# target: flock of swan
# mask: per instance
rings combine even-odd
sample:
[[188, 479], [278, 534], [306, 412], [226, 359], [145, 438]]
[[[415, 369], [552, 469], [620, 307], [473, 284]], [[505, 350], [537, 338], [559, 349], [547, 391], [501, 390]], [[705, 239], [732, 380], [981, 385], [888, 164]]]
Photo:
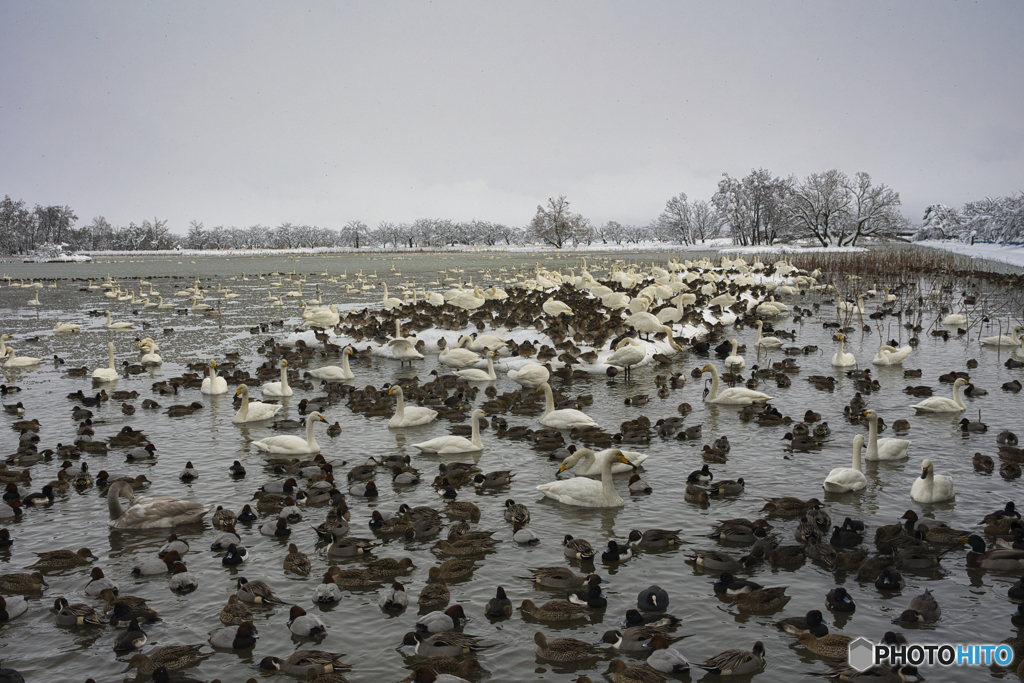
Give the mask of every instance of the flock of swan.
[[[401, 299], [390, 295], [386, 284], [380, 305], [359, 314], [317, 301], [301, 301], [296, 315], [300, 329], [285, 340], [285, 347], [321, 347], [340, 363], [302, 366], [329, 394], [340, 398], [361, 380], [349, 362], [358, 351], [415, 368], [432, 354], [458, 387], [482, 389], [510, 379], [523, 402], [542, 394], [543, 405], [529, 421], [538, 432], [570, 438], [601, 431], [601, 425], [581, 406], [557, 407], [552, 383], [574, 373], [637, 382], [637, 370], [654, 366], [667, 372], [692, 353], [708, 356], [717, 351], [722, 367], [706, 361], [693, 373], [710, 378], [701, 400], [710, 406], [735, 406], [746, 416], [772, 424], [773, 403], [786, 400], [755, 389], [757, 372], [785, 353], [786, 341], [770, 328], [789, 316], [808, 316], [778, 299], [815, 291], [821, 298], [836, 297], [835, 288], [819, 282], [820, 274], [799, 271], [786, 262], [748, 264], [742, 258], [717, 264], [674, 260], [649, 269], [613, 267], [599, 280], [585, 264], [579, 276], [536, 268], [502, 287], [456, 287], [446, 293], [406, 291]], [[603, 448], [585, 446], [566, 450], [551, 481], [529, 484], [545, 499], [570, 508], [620, 508], [626, 506], [620, 474], [632, 478], [643, 469], [654, 473], [686, 467], [678, 458], [628, 450], [623, 442]], [[295, 372], [296, 356], [278, 361], [279, 380], [259, 384], [260, 400], [251, 399], [249, 385], [219, 371], [221, 361], [207, 358], [199, 393], [210, 400], [240, 399], [231, 422], [242, 427], [266, 428], [297, 395], [313, 397]], [[109, 527], [126, 531], [178, 527], [199, 524], [218, 504], [164, 496], [139, 497], [129, 481], [115, 481], [106, 488]], [[853, 436], [851, 466], [831, 469], [820, 488], [843, 502], [870, 490], [863, 463], [907, 460], [914, 452], [910, 439], [881, 437], [878, 411], [864, 407], [853, 411], [854, 422], [867, 432]], [[250, 447], [269, 457], [298, 457], [306, 468], [323, 475], [313, 456], [339, 450], [317, 441], [315, 428], [328, 420], [316, 409], [305, 414], [305, 437], [284, 434], [249, 440]], [[477, 406], [469, 415], [469, 436], [448, 434], [409, 444], [422, 456], [468, 456], [477, 461], [490, 450], [481, 426], [496, 416]], [[922, 459], [920, 473], [904, 488], [888, 486], [883, 494], [925, 506], [955, 500], [953, 477], [934, 472], [941, 452]], [[394, 402], [393, 414], [380, 424], [382, 429], [411, 435], [439, 421], [440, 410], [408, 402], [403, 384], [396, 382], [379, 391]], [[721, 675], [757, 673], [766, 665], [765, 647], [759, 640], [752, 650], [733, 649], [694, 665]], [[859, 365], [846, 346], [851, 316], [863, 324], [869, 294], [859, 294], [853, 304], [838, 299], [834, 319], [844, 322], [830, 365], [839, 374]], [[651, 658], [648, 669], [615, 664], [608, 669], [613, 681], [653, 683], [692, 665], [675, 649], [672, 669], [653, 668], [666, 657]], [[719, 482], [698, 470], [686, 480], [686, 500], [707, 501], [743, 492], [744, 481]], [[920, 414], [959, 415], [967, 410], [961, 391], [971, 384], [959, 377], [952, 385], [952, 397], [933, 396], [906, 407]], [[695, 562], [709, 571], [728, 567], [722, 578], [750, 566], [720, 551], [696, 551]], [[877, 367], [898, 367], [916, 353], [914, 347], [882, 343], [870, 364]], [[108, 363], [91, 372], [95, 388], [112, 390], [121, 378], [112, 341], [107, 343]], [[559, 640], [538, 642], [537, 657], [584, 656], [583, 647]], [[31, 371], [41, 359], [18, 356], [0, 334], [4, 371]], [[1010, 335], [981, 339], [981, 345], [1009, 349], [1012, 356], [1024, 357], [1020, 326]], [[136, 341], [139, 363], [156, 368], [165, 363], [153, 338]], [[836, 672], [844, 680], [906, 681], [911, 672], [882, 668], [867, 676]], [[526, 311], [535, 328], [480, 324], [480, 313], [512, 319]], [[757, 329], [750, 344], [756, 356], [749, 379], [740, 374], [749, 367], [738, 337], [745, 324]], [[448, 682], [464, 679], [429, 669], [408, 680]], [[107, 332], [133, 330], [133, 323], [114, 321], [109, 310], [104, 312]], [[202, 291], [198, 283], [177, 293], [188, 298], [197, 312]], [[509, 500], [504, 515], [520, 529], [527, 521]], [[716, 412], [719, 430], [726, 432], [737, 411]], [[446, 324], [463, 330], [452, 343], [448, 331], [428, 322], [446, 317]], [[58, 322], [54, 334], [80, 334], [81, 325]], [[550, 351], [533, 363], [526, 348], [532, 342]], [[395, 332], [386, 337], [361, 331], [370, 324]], [[820, 640], [842, 650], [844, 636], [833, 634]], [[240, 295], [218, 285], [218, 293], [226, 302]], [[490, 549], [468, 545], [466, 555], [483, 555]], [[632, 540], [620, 544], [623, 559], [633, 553]], [[303, 298], [301, 281], [296, 290], [276, 297]], [[366, 495], [367, 486], [354, 485], [348, 496]], [[437, 490], [443, 497], [455, 492], [446, 481]], [[553, 655], [552, 642], [568, 649], [568, 655]], [[335, 534], [332, 543], [345, 547], [347, 535]], [[947, 316], [942, 324], [963, 325], [967, 321]], [[626, 649], [624, 635], [616, 631], [616, 647]], [[879, 306], [897, 299], [886, 289]], [[722, 453], [716, 442], [711, 454], [724, 458], [729, 446]], [[654, 449], [647, 439], [641, 439], [640, 451]], [[658, 622], [653, 628], [666, 632], [674, 626]], [[584, 589], [581, 609], [591, 609]], [[997, 556], [982, 552], [980, 564]], [[1019, 551], [1019, 568], [1024, 569], [1024, 549]], [[753, 599], [769, 599], [752, 588]], [[414, 385], [417, 403], [425, 395]], [[283, 524], [271, 523], [270, 536]], [[660, 489], [670, 497], [682, 492]], [[418, 653], [425, 639], [416, 637]]]

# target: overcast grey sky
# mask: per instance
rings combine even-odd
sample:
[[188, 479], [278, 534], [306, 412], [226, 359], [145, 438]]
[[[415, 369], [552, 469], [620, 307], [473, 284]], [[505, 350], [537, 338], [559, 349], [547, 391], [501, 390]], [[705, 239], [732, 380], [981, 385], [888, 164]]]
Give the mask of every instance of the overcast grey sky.
[[340, 228], [349, 220], [402, 221], [431, 217], [527, 224], [539, 203], [563, 193], [592, 222], [648, 223], [680, 191], [695, 199], [710, 199], [723, 172], [742, 177], [754, 167], [799, 177], [822, 170], [863, 171], [901, 193], [905, 214], [916, 222], [930, 202], [956, 206], [987, 195], [1005, 195], [1024, 189], [1024, 4], [1018, 0], [974, 2], [429, 2], [61, 2], [0, 0], [0, 193], [38, 204], [69, 204], [84, 223], [101, 214], [117, 226], [159, 216], [181, 233], [194, 218], [207, 226], [300, 223]]

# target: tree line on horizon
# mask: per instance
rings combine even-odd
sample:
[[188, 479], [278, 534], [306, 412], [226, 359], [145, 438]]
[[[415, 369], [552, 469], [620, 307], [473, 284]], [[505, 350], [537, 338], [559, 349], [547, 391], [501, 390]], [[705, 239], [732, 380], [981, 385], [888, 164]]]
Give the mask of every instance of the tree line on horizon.
[[70, 206], [29, 206], [7, 195], [0, 204], [0, 254], [28, 254], [46, 245], [63, 244], [73, 251], [143, 251], [176, 249], [240, 249], [340, 247], [406, 248], [540, 244], [555, 247], [652, 242], [695, 244], [717, 237], [730, 237], [735, 244], [747, 246], [806, 241], [823, 246], [855, 246], [864, 238], [967, 239], [1002, 242], [1024, 240], [1024, 194], [968, 203], [961, 211], [937, 204], [929, 207], [917, 231], [899, 211], [900, 194], [862, 172], [851, 176], [834, 169], [802, 178], [776, 176], [760, 168], [739, 179], [724, 174], [710, 200], [690, 200], [684, 192], [668, 199], [662, 212], [646, 226], [624, 225], [612, 220], [597, 226], [581, 214], [573, 212], [566, 196], [551, 197], [524, 227], [479, 220], [465, 221], [426, 217], [409, 223], [383, 221], [373, 228], [356, 219], [339, 229], [301, 224], [208, 227], [193, 219], [184, 235], [170, 231], [168, 221], [157, 218], [115, 227], [102, 215], [77, 228], [78, 217]]

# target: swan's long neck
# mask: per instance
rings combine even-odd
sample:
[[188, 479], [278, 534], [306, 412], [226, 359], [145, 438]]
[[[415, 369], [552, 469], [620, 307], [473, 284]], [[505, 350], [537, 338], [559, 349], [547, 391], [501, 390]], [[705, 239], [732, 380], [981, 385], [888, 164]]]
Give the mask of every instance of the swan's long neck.
[[549, 384], [546, 382], [541, 385], [545, 395], [545, 407], [544, 414], [545, 416], [554, 411], [553, 393]]
[[243, 417], [247, 416], [248, 409], [249, 405], [249, 397], [248, 388], [246, 385], [242, 385], [242, 395], [241, 402], [239, 412]]
[[600, 468], [602, 488], [602, 494], [607, 499], [612, 499], [616, 496], [614, 488], [612, 474], [611, 470], [612, 466], [612, 453], [621, 453], [621, 451], [615, 450], [605, 454], [600, 463]]
[[877, 454], [878, 434], [878, 427], [877, 416], [869, 419], [869, 428], [868, 451], [868, 455]]
[[494, 367], [493, 362], [493, 357], [489, 356], [487, 359], [488, 365], [488, 371], [490, 380], [496, 380], [497, 378]]
[[108, 343], [108, 366], [110, 370], [115, 370], [114, 348], [112, 343]]
[[349, 363], [349, 354], [347, 348], [342, 355], [342, 367], [346, 374], [351, 374]]
[[108, 502], [109, 520], [114, 521], [122, 517], [124, 513], [124, 510], [120, 502], [119, 495], [122, 487], [115, 485], [110, 487], [107, 496]]
[[396, 405], [396, 416], [400, 420], [404, 419], [405, 404], [404, 406], [404, 393], [400, 387], [396, 387], [395, 393], [397, 402]]
[[954, 400], [960, 408], [965, 409], [966, 406], [961, 396], [960, 390], [962, 386], [958, 385], [954, 387], [953, 398]]
[[863, 441], [855, 440], [853, 445], [852, 464], [852, 468], [858, 471], [862, 471], [861, 460], [861, 450], [863, 445]]
[[395, 324], [395, 339], [401, 338], [401, 319], [396, 319]]
[[762, 337], [762, 326], [760, 321], [758, 321], [757, 328], [757, 335], [755, 341], [755, 346], [757, 346], [761, 343]]
[[474, 413], [472, 422], [471, 433], [471, 441], [476, 448], [482, 450], [483, 448], [482, 440], [480, 434], [480, 419], [483, 417]]
[[319, 450], [319, 446], [314, 436], [314, 423], [319, 420], [307, 417], [306, 434], [306, 441], [310, 450]]
[[388, 298], [388, 292], [387, 285], [386, 283], [382, 283], [384, 292], [383, 295], [383, 299], [385, 303]]
[[718, 375], [717, 370], [713, 365], [709, 365], [712, 377], [712, 383], [711, 390], [709, 396], [710, 399], [715, 399], [718, 397], [719, 389], [719, 379]]
[[287, 366], [282, 364], [281, 369], [281, 378], [282, 390], [289, 389], [288, 380]]
[[841, 361], [844, 354], [844, 340], [841, 336], [838, 342], [838, 352], [839, 360]]
[[738, 342], [735, 338], [731, 342], [732, 349], [731, 354], [733, 356], [737, 356], [738, 354]]

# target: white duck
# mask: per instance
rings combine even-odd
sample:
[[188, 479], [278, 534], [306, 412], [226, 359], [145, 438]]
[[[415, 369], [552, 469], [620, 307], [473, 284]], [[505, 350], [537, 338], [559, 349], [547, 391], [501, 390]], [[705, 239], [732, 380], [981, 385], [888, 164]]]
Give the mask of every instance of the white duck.
[[908, 345], [897, 349], [890, 345], [883, 345], [878, 351], [872, 362], [875, 365], [884, 366], [897, 365], [901, 365], [903, 360], [911, 353], [912, 347]]
[[924, 503], [934, 503], [946, 501], [954, 497], [954, 487], [952, 477], [944, 475], [934, 475], [933, 466], [929, 459], [923, 459], [922, 464], [922, 475], [915, 480], [911, 490], [911, 497], [915, 502]]
[[550, 372], [547, 367], [531, 362], [527, 362], [521, 366], [518, 370], [510, 369], [507, 373], [508, 377], [521, 386], [528, 388], [536, 388], [548, 380], [550, 376]]
[[911, 406], [920, 413], [953, 413], [965, 411], [966, 407], [960, 393], [960, 388], [968, 383], [962, 378], [957, 378], [953, 386], [953, 398], [939, 397], [930, 397], [919, 403]]
[[264, 403], [262, 402], [249, 400], [249, 390], [247, 384], [241, 384], [236, 390], [235, 396], [241, 395], [241, 406], [232, 419], [233, 424], [263, 421], [273, 418], [282, 409], [281, 405]]
[[106, 318], [106, 328], [112, 330], [123, 330], [130, 329], [133, 327], [132, 323], [126, 322], [122, 322], [112, 323], [111, 319], [111, 315], [108, 309], [104, 311]]
[[862, 414], [868, 419], [869, 427], [869, 435], [867, 443], [866, 461], [881, 461], [902, 460], [908, 458], [908, 447], [912, 443], [908, 440], [893, 438], [878, 438], [878, 413], [873, 410], [867, 410]]
[[467, 381], [476, 382], [484, 382], [498, 380], [494, 369], [493, 360], [493, 352], [487, 356], [488, 371], [484, 371], [477, 368], [468, 368], [454, 371], [454, 374]]
[[9, 369], [24, 368], [34, 366], [40, 364], [40, 359], [31, 357], [17, 357], [14, 347], [6, 346], [7, 361], [3, 363], [2, 368]]
[[350, 346], [346, 346], [342, 352], [342, 367], [332, 365], [323, 367], [309, 371], [309, 374], [318, 379], [334, 382], [341, 381], [345, 381], [354, 379], [354, 374], [350, 368], [349, 361], [349, 356], [353, 354], [355, 350]]
[[643, 343], [633, 337], [626, 337], [616, 345], [616, 349], [605, 361], [608, 365], [620, 367], [624, 368], [624, 375], [628, 379], [630, 375], [631, 367], [640, 363], [646, 359], [647, 350]]
[[95, 369], [92, 375], [93, 382], [113, 382], [119, 380], [119, 374], [115, 367], [114, 354], [114, 346], [113, 342], [108, 342], [108, 355], [109, 361], [108, 366]]
[[69, 333], [80, 332], [81, 326], [77, 324], [58, 322], [52, 330], [56, 333]]
[[438, 415], [437, 411], [425, 407], [415, 406], [406, 406], [404, 400], [404, 393], [401, 386], [396, 384], [390, 388], [388, 394], [396, 396], [396, 413], [388, 420], [388, 427], [393, 429], [423, 425], [435, 420]]
[[838, 346], [837, 353], [832, 356], [831, 363], [833, 367], [848, 367], [856, 365], [856, 359], [852, 353], [845, 352], [844, 347], [845, 336], [842, 334], [838, 334]]
[[462, 436], [448, 435], [439, 437], [413, 445], [423, 453], [449, 454], [457, 454], [477, 452], [484, 450], [480, 434], [480, 421], [487, 415], [482, 409], [475, 409], [471, 416], [472, 431], [470, 440]]
[[211, 360], [208, 366], [209, 376], [204, 379], [201, 385], [201, 394], [216, 395], [226, 394], [228, 390], [226, 379], [217, 375], [215, 362]]
[[613, 462], [630, 464], [619, 449], [607, 449], [595, 454], [589, 449], [584, 448], [578, 450], [563, 462], [558, 473], [563, 472], [571, 467], [589, 451], [595, 457], [600, 470], [600, 482], [586, 477], [579, 477], [542, 484], [535, 487], [545, 496], [562, 503], [580, 507], [619, 507], [624, 505], [624, 501], [616, 492], [613, 484], [611, 467]]
[[745, 360], [738, 352], [738, 343], [736, 339], [731, 339], [731, 354], [725, 358], [724, 363], [725, 367], [734, 372], [742, 371], [745, 367]]
[[864, 445], [864, 436], [858, 433], [853, 440], [853, 451], [852, 466], [848, 468], [834, 468], [824, 480], [823, 487], [825, 491], [835, 493], [842, 493], [858, 491], [866, 488], [866, 478], [861, 469], [861, 451]]
[[276, 382], [271, 382], [263, 384], [261, 388], [263, 396], [272, 397], [290, 397], [294, 393], [288, 383], [287, 366], [288, 364], [286, 360], [281, 360], [281, 366], [280, 381]]
[[[193, 501], [188, 501], [166, 496], [136, 499], [130, 483], [119, 481], [110, 485], [107, 494], [109, 514], [108, 526], [112, 528], [125, 529], [139, 529], [164, 528], [199, 522], [210, 511], [214, 508], [214, 504], [204, 504]], [[122, 495], [128, 498], [130, 505], [127, 509], [123, 508], [120, 501]]]
[[314, 426], [316, 422], [327, 422], [318, 411], [312, 411], [306, 417], [306, 438], [290, 435], [281, 435], [251, 442], [259, 451], [276, 454], [292, 454], [297, 455], [312, 454], [320, 452], [320, 448], [314, 436]]
[[558, 429], [570, 429], [574, 427], [591, 426], [597, 426], [596, 422], [584, 413], [574, 409], [565, 409], [555, 410], [552, 390], [548, 382], [542, 382], [535, 391], [544, 391], [545, 397], [545, 405], [544, 414], [538, 419], [542, 425]]
[[719, 392], [719, 378], [717, 369], [711, 364], [706, 364], [702, 369], [702, 374], [709, 371], [712, 376], [712, 385], [709, 393], [704, 399], [705, 403], [729, 405], [748, 405], [754, 403], [764, 403], [772, 399], [770, 395], [741, 387], [735, 387], [727, 388]]
[[762, 337], [763, 322], [759, 319], [756, 323], [757, 333], [754, 344], [756, 348], [767, 347], [781, 347], [784, 343], [776, 337]]

